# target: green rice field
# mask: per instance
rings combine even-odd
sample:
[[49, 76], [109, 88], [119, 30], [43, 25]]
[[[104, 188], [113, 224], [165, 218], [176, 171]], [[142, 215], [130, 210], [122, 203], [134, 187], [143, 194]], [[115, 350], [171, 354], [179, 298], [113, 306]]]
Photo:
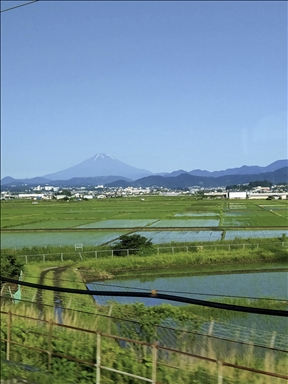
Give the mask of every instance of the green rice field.
[[41, 245], [69, 245], [80, 242], [84, 244], [96, 246], [114, 241], [122, 234], [137, 232], [151, 238], [154, 243], [212, 241], [237, 238], [279, 237], [283, 234], [288, 235], [288, 200], [279, 200], [275, 201], [267, 200], [216, 200], [198, 199], [191, 197], [181, 197], [145, 196], [145, 201], [139, 197], [96, 199], [88, 201], [41, 201], [33, 205], [31, 200], [15, 200], [1, 201], [1, 248]]

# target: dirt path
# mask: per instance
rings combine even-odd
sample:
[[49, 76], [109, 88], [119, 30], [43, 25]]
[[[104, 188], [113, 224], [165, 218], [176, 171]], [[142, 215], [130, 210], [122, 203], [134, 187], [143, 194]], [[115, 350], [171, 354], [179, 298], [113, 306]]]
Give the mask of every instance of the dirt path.
[[[54, 271], [53, 282], [54, 287], [60, 287], [61, 285], [61, 276], [62, 272], [66, 270], [68, 267], [67, 266], [63, 267], [54, 267], [48, 268], [42, 271], [39, 278], [38, 284], [44, 285], [43, 284], [46, 274], [50, 272], [50, 271]], [[43, 316], [44, 305], [43, 300], [43, 290], [40, 288], [38, 288], [36, 294], [36, 304], [37, 308], [39, 311], [39, 318], [40, 320]], [[53, 300], [55, 307], [56, 308], [61, 309], [63, 300], [62, 299], [62, 295], [60, 292], [54, 291]]]

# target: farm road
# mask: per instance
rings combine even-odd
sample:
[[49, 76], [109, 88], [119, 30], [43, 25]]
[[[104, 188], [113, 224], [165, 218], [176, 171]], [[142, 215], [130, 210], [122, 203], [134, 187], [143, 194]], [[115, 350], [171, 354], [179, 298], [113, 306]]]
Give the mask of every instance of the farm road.
[[[56, 287], [60, 287], [60, 279], [62, 272], [68, 268], [69, 267], [52, 267], [46, 269], [41, 272], [39, 279], [39, 284], [43, 285], [44, 280], [47, 273], [54, 270], [53, 285]], [[43, 315], [44, 304], [43, 301], [43, 290], [39, 288], [36, 293], [36, 304], [37, 308], [39, 311], [39, 319], [41, 319]], [[53, 301], [56, 309], [57, 308], [61, 308], [62, 304], [62, 296], [60, 292], [54, 292]]]

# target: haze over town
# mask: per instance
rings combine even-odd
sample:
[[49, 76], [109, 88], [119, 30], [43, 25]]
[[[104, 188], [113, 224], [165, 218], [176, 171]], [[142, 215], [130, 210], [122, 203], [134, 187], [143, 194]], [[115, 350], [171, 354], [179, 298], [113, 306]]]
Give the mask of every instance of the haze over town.
[[[274, 161], [287, 158], [287, 2], [76, 2], [72, 1], [54, 2], [40, 1], [1, 14], [2, 32], [1, 42], [2, 48], [1, 177], [29, 178], [55, 172], [72, 166], [98, 153], [107, 153], [128, 164], [154, 172], [170, 172], [180, 169], [203, 169], [214, 171], [246, 165], [266, 166]], [[1, 1], [1, 10], [24, 3], [20, 1]]]

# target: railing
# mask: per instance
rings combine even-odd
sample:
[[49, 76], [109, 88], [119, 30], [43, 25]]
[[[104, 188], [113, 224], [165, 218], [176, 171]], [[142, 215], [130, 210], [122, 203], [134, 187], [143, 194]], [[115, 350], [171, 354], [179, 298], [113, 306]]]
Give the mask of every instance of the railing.
[[[72, 261], [87, 259], [97, 258], [116, 257], [121, 251], [121, 256], [128, 256], [133, 255], [136, 251], [138, 256], [145, 255], [141, 249], [126, 249], [116, 250], [108, 249], [104, 250], [86, 251], [78, 252], [75, 246], [75, 252], [46, 253], [26, 255], [17, 255], [17, 257], [24, 259], [26, 264], [30, 262], [40, 261], [42, 262], [55, 261], [74, 260]], [[241, 243], [239, 244], [219, 244], [195, 246], [180, 246], [158, 247], [154, 247], [155, 252], [158, 254], [174, 254], [178, 252], [200, 252], [207, 249], [214, 250], [223, 250], [230, 251], [234, 249], [257, 249], [264, 244], [254, 243]], [[283, 248], [288, 248], [288, 242], [279, 242], [274, 244]]]
[[[89, 382], [98, 384], [105, 383], [105, 372], [126, 376], [142, 381], [157, 384], [169, 382], [167, 374], [173, 376], [175, 382], [186, 374], [192, 376], [200, 382], [214, 383], [222, 384], [224, 378], [230, 383], [250, 382], [257, 383], [258, 379], [269, 378], [273, 378], [273, 383], [281, 383], [288, 379], [287, 374], [280, 372], [276, 369], [261, 369], [241, 364], [225, 361], [219, 357], [212, 357], [189, 351], [187, 346], [181, 350], [160, 345], [157, 341], [150, 343], [93, 330], [69, 325], [60, 324], [51, 320], [45, 320], [1, 310], [1, 334], [2, 350], [5, 354], [6, 360], [10, 362], [21, 363], [21, 355], [18, 350], [22, 348], [26, 349], [30, 355], [32, 350], [37, 354], [45, 354], [46, 358], [44, 373], [53, 374], [54, 366], [58, 358], [78, 364], [84, 372], [89, 367], [91, 377]], [[68, 338], [68, 332], [80, 332], [78, 342], [80, 351], [81, 343], [86, 345], [90, 336], [90, 343], [94, 343], [94, 351], [86, 358], [80, 358], [77, 354], [78, 349], [76, 344], [66, 353], [57, 349], [56, 340]], [[114, 351], [118, 345], [118, 352], [125, 348], [125, 354], [134, 360], [134, 365], [130, 365], [130, 373], [124, 368], [119, 369], [120, 365], [107, 357], [114, 343]], [[27, 325], [25, 332], [21, 334], [21, 340], [14, 337], [14, 333], [18, 320], [25, 321]], [[35, 328], [42, 331], [37, 335], [44, 335], [42, 344], [39, 337], [39, 346], [31, 346], [37, 332], [32, 332]], [[273, 349], [267, 351], [269, 360], [273, 359]], [[166, 376], [161, 375], [164, 369]], [[106, 346], [110, 341], [110, 349]], [[200, 374], [204, 375], [201, 382]], [[243, 372], [243, 382], [240, 376]], [[269, 368], [274, 368], [272, 363]], [[287, 353], [283, 358], [287, 358]], [[94, 370], [94, 375], [90, 370]], [[208, 334], [208, 343], [210, 338]], [[2, 349], [5, 344], [5, 350]]]
[[[168, 346], [174, 346], [174, 342], [177, 335], [184, 339], [191, 336], [204, 337], [208, 337], [211, 339], [228, 341], [231, 343], [240, 343], [243, 345], [251, 345], [265, 349], [269, 349], [281, 352], [288, 352], [288, 334], [274, 331], [276, 330], [266, 331], [253, 327], [249, 327], [232, 324], [213, 319], [208, 321], [199, 317], [200, 327], [191, 325], [184, 328], [186, 330], [175, 328], [175, 323], [173, 319], [166, 319], [165, 324], [159, 325], [155, 329], [155, 336], [157, 336], [157, 340], [161, 340], [161, 344]], [[39, 306], [42, 308], [40, 317], [47, 321], [47, 314], [54, 311], [58, 321], [62, 323], [64, 315], [72, 316], [77, 314], [79, 316], [96, 316], [91, 305], [90, 310], [74, 309], [80, 305], [78, 295], [73, 295], [75, 302], [70, 298], [67, 307], [61, 301], [61, 310], [58, 312], [55, 307], [55, 301], [53, 305], [41, 302], [37, 302], [36, 296], [34, 293], [32, 300], [28, 297], [15, 300], [11, 291], [2, 289], [0, 300], [2, 307], [6, 303], [13, 303], [17, 304], [21, 303], [31, 310], [39, 312]], [[131, 331], [139, 329], [139, 322], [134, 320], [120, 319], [112, 315], [114, 305], [110, 304], [102, 307], [97, 307], [97, 318], [102, 318], [109, 325], [112, 321], [117, 322], [118, 332], [121, 336], [131, 334]]]

